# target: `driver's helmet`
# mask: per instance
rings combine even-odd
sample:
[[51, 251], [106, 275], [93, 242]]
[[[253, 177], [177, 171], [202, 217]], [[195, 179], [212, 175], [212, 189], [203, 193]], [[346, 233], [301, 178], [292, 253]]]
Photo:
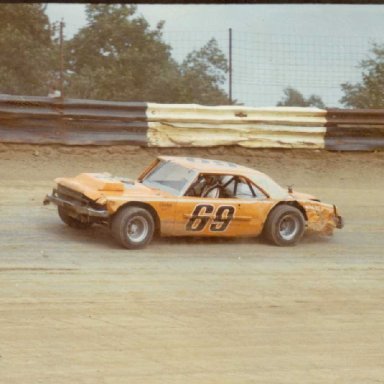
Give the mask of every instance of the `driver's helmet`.
[[194, 192], [196, 196], [200, 196], [203, 190], [206, 185], [206, 181], [205, 178], [200, 176], [196, 182], [194, 183], [193, 188]]
[[211, 175], [207, 174], [209, 175], [204, 175], [204, 179], [205, 179], [206, 186], [212, 186], [216, 183], [217, 179], [218, 178], [214, 175]]

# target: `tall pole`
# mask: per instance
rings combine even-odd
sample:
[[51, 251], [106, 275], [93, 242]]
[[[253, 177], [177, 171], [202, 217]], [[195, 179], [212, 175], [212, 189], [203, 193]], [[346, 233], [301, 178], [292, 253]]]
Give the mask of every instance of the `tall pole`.
[[231, 105], [232, 103], [232, 28], [229, 28], [229, 101]]
[[63, 20], [61, 20], [60, 25], [60, 88], [61, 98], [64, 98], [64, 43], [63, 39], [64, 40], [63, 36], [64, 24]]

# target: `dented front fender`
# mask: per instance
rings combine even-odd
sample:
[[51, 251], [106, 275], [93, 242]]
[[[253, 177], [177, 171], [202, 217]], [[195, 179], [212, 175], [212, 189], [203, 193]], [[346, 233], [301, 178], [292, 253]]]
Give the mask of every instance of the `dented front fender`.
[[308, 218], [307, 222], [307, 226], [308, 230], [320, 233], [326, 235], [332, 235], [335, 228], [341, 228], [344, 226], [344, 222], [343, 218], [339, 215], [337, 211], [336, 206], [319, 202], [312, 201], [314, 202], [307, 203], [304, 207]]

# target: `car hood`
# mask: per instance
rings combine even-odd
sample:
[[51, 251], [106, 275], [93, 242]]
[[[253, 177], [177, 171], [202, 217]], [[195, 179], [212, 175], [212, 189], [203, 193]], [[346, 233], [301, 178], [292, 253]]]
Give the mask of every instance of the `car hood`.
[[110, 196], [118, 197], [129, 196], [151, 197], [158, 196], [167, 197], [169, 194], [161, 190], [150, 188], [134, 180], [121, 177], [113, 176], [108, 173], [83, 173], [71, 178], [59, 178], [55, 179], [56, 183], [65, 187], [76, 191], [95, 201], [104, 200]]

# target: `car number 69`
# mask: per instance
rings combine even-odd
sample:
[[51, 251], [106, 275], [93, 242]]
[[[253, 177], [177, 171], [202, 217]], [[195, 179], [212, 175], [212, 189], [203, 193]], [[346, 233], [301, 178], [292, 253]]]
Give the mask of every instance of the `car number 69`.
[[209, 230], [213, 232], [221, 232], [226, 230], [234, 217], [235, 209], [233, 206], [226, 205], [222, 205], [217, 208], [214, 213], [215, 208], [213, 205], [207, 204], [200, 204], [196, 205], [186, 225], [186, 231], [202, 231], [207, 225], [213, 214], [213, 219], [209, 226]]

